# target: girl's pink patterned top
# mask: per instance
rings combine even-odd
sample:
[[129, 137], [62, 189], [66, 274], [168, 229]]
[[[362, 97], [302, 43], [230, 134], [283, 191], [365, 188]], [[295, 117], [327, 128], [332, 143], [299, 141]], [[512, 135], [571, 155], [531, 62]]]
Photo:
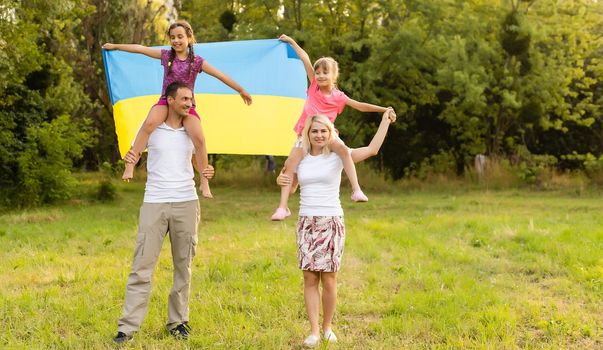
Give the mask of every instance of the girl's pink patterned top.
[[[202, 72], [202, 68], [204, 60], [201, 56], [195, 55], [189, 75], [189, 68], [190, 62], [188, 56], [185, 60], [181, 60], [176, 57], [175, 56], [172, 62], [171, 72], [168, 74], [170, 50], [161, 49], [161, 63], [164, 67], [164, 74], [161, 98], [166, 99], [165, 92], [168, 85], [176, 81], [180, 81], [186, 84], [193, 92], [193, 96], [194, 96], [194, 87], [197, 75]], [[194, 97], [193, 97], [193, 106], [195, 106]]]

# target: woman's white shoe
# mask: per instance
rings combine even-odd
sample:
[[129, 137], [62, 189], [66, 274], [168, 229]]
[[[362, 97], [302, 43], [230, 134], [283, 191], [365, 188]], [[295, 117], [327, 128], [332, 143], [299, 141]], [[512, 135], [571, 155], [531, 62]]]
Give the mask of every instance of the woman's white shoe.
[[319, 337], [314, 335], [310, 335], [304, 340], [303, 345], [304, 347], [309, 348], [313, 348], [319, 344], [320, 339]]
[[331, 343], [335, 343], [337, 342], [337, 338], [335, 334], [331, 329], [324, 331], [323, 335], [323, 339]]

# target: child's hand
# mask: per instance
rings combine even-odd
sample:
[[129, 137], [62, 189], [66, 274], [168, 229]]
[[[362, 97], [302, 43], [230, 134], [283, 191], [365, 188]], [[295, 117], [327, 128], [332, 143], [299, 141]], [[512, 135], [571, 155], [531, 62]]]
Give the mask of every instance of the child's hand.
[[203, 177], [209, 180], [213, 178], [215, 174], [215, 171], [213, 166], [212, 165], [208, 165], [202, 172]]
[[388, 121], [386, 122], [391, 123], [392, 123], [392, 120], [390, 116], [390, 110], [386, 110], [382, 115], [382, 122]]
[[382, 122], [385, 121], [386, 121], [389, 123], [394, 123], [396, 120], [396, 115], [392, 108], [390, 107], [388, 107], [382, 116]]
[[393, 108], [394, 107], [390, 107], [392, 106], [388, 107], [386, 112], [385, 111], [384, 118], [386, 113], [387, 114], [387, 116], [392, 124], [393, 123], [396, 121], [397, 117], [397, 116]]
[[250, 94], [245, 90], [244, 89], [239, 93], [241, 97], [246, 105], [251, 105], [252, 103], [252, 98]]
[[108, 50], [112, 50], [116, 49], [116, 45], [111, 43], [105, 43], [102, 47], [103, 49]]
[[292, 43], [295, 41], [292, 38], [284, 34], [283, 34], [281, 35], [280, 35], [278, 39], [281, 41], [288, 43]]

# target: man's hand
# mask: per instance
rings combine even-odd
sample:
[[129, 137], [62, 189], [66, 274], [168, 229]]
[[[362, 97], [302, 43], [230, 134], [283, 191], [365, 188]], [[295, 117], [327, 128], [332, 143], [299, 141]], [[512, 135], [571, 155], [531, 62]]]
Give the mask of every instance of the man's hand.
[[136, 164], [138, 161], [140, 157], [140, 154], [138, 154], [132, 149], [130, 149], [126, 154], [124, 157], [124, 161], [128, 163]]
[[215, 174], [215, 171], [213, 166], [212, 165], [208, 165], [202, 172], [202, 176], [207, 179], [209, 180], [213, 178]]

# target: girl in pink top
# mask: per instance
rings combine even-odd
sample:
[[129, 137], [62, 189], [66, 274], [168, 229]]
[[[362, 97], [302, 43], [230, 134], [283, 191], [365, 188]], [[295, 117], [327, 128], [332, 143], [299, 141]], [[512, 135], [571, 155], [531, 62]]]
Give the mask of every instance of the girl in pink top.
[[[293, 147], [281, 173], [293, 178], [293, 173], [303, 157], [303, 153], [300, 136], [308, 116], [313, 116], [318, 114], [325, 115], [333, 122], [347, 105], [362, 112], [378, 112], [383, 113], [388, 110], [394, 111], [391, 107], [384, 107], [356, 101], [348, 97], [335, 86], [338, 76], [338, 63], [330, 57], [323, 57], [318, 59], [313, 66], [308, 55], [292, 38], [282, 34], [278, 39], [291, 45], [303, 63], [310, 83], [307, 93], [307, 97], [302, 114], [295, 126], [294, 130], [297, 134], [298, 138]], [[365, 202], [369, 200], [361, 189], [357, 179], [356, 170], [348, 148], [339, 137], [334, 137], [329, 146], [343, 161], [344, 169], [350, 181], [353, 190], [351, 199], [356, 202]], [[271, 217], [272, 221], [281, 221], [290, 215], [287, 204], [291, 186], [282, 186], [279, 206]]]
[[[167, 33], [170, 39], [171, 50], [161, 50], [133, 44], [115, 44], [107, 43], [103, 45], [103, 49], [110, 50], [115, 49], [135, 53], [140, 53], [153, 58], [160, 59], [164, 69], [164, 77], [161, 96], [158, 102], [153, 106], [138, 133], [132, 147], [125, 156], [126, 164], [122, 179], [127, 180], [132, 179], [134, 167], [146, 145], [150, 135], [154, 129], [166, 120], [168, 112], [165, 94], [165, 88], [174, 81], [180, 81], [186, 84], [193, 92], [197, 74], [204, 72], [215, 77], [239, 93], [245, 104], [249, 105], [253, 102], [251, 96], [239, 84], [223, 73], [209, 64], [200, 56], [194, 54], [193, 46], [195, 40], [192, 28], [188, 22], [180, 20], [169, 26]], [[189, 117], [184, 119], [183, 124], [195, 147], [196, 151], [195, 155], [198, 171], [202, 173], [208, 166], [208, 159], [207, 150], [199, 116], [195, 110], [194, 97], [193, 105], [189, 112]], [[212, 198], [208, 182], [205, 177], [201, 176], [201, 189], [203, 197]]]

